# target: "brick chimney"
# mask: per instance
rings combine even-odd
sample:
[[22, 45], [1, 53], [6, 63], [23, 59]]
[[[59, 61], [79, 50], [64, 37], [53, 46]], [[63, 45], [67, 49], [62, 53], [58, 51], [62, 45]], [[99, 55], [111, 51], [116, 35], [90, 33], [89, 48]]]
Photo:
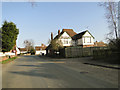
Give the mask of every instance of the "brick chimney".
[[41, 44], [42, 47], [44, 47], [44, 44]]
[[60, 30], [58, 30], [58, 35], [60, 35]]
[[51, 31], [51, 40], [53, 40], [53, 33]]

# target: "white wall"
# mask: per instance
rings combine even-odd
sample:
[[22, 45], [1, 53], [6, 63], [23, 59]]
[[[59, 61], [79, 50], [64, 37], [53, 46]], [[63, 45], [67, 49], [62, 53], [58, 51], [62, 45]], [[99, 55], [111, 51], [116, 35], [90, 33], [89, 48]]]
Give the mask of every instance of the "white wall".
[[18, 54], [20, 54], [20, 50], [16, 47], [17, 53]]
[[[65, 32], [60, 36], [59, 40], [61, 40], [63, 44], [63, 46], [72, 46], [72, 38]], [[65, 43], [65, 41], [67, 42], [69, 43]]]
[[[82, 41], [84, 46], [85, 45], [94, 45], [94, 39], [87, 31], [83, 36]], [[91, 38], [91, 42], [90, 40]]]
[[38, 50], [40, 51], [36, 51], [35, 54], [38, 55], [42, 55], [43, 52], [45, 56], [46, 54], [46, 50]]
[[[77, 45], [94, 45], [94, 39], [87, 31], [83, 36], [82, 38], [77, 40]], [[90, 40], [91, 38], [91, 42]]]
[[24, 53], [23, 54], [28, 52], [26, 51], [20, 51], [20, 53]]
[[2, 53], [4, 52], [0, 52], [0, 57], [3, 56], [4, 56], [6, 55]]
[[8, 56], [15, 55], [15, 53], [7, 52], [5, 52], [5, 55], [10, 55]]

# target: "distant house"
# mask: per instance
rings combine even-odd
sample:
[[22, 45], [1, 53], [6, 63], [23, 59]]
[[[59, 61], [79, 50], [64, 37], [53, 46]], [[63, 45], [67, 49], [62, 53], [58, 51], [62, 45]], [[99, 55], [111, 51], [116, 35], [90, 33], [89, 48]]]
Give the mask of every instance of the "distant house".
[[41, 44], [41, 46], [36, 46], [35, 49], [35, 54], [38, 55], [46, 55], [46, 49], [45, 51], [46, 47], [44, 44]]
[[16, 45], [8, 52], [3, 52], [5, 53], [1, 52], [0, 51], [0, 56], [6, 56], [6, 55], [10, 56], [14, 56], [20, 54], [20, 50], [19, 50], [17, 46], [16, 48]]
[[97, 47], [106, 47], [107, 45], [107, 44], [101, 41], [100, 42], [96, 41], [95, 43], [94, 41], [94, 46]]
[[26, 54], [27, 52], [26, 48], [17, 48], [19, 49], [21, 54]]

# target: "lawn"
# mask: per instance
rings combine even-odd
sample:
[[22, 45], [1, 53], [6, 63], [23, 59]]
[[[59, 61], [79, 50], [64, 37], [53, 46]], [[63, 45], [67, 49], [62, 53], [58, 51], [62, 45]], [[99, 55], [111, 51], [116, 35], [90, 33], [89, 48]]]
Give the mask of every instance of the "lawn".
[[16, 59], [18, 57], [13, 57], [11, 58], [10, 58], [6, 60], [0, 62], [0, 63], [5, 64], [10, 62]]

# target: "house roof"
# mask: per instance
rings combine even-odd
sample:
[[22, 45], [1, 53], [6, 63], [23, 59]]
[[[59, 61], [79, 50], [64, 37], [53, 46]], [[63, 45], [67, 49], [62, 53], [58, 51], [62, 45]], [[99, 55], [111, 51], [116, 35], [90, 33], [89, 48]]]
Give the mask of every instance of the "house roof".
[[17, 48], [21, 51], [27, 51], [26, 48]]
[[74, 29], [63, 29], [62, 32], [67, 32], [65, 33], [69, 34], [70, 37], [72, 37], [77, 34], [77, 33], [72, 30]]
[[42, 50], [40, 49], [45, 50], [46, 48], [46, 46], [42, 47], [44, 46], [37, 46], [36, 45], [35, 50]]
[[73, 36], [73, 40], [76, 40], [82, 38], [83, 35], [87, 32], [94, 38], [91, 33], [87, 30], [85, 31], [84, 31]]
[[51, 48], [51, 44], [49, 44], [46, 48], [45, 50], [47, 50]]
[[94, 42], [94, 46], [107, 46], [107, 44], [101, 41], [99, 42], [95, 41], [97, 42]]
[[59, 36], [58, 34], [54, 39], [58, 39], [65, 31], [72, 39], [73, 36], [77, 34], [77, 33], [72, 30], [74, 29], [62, 29], [62, 31]]

